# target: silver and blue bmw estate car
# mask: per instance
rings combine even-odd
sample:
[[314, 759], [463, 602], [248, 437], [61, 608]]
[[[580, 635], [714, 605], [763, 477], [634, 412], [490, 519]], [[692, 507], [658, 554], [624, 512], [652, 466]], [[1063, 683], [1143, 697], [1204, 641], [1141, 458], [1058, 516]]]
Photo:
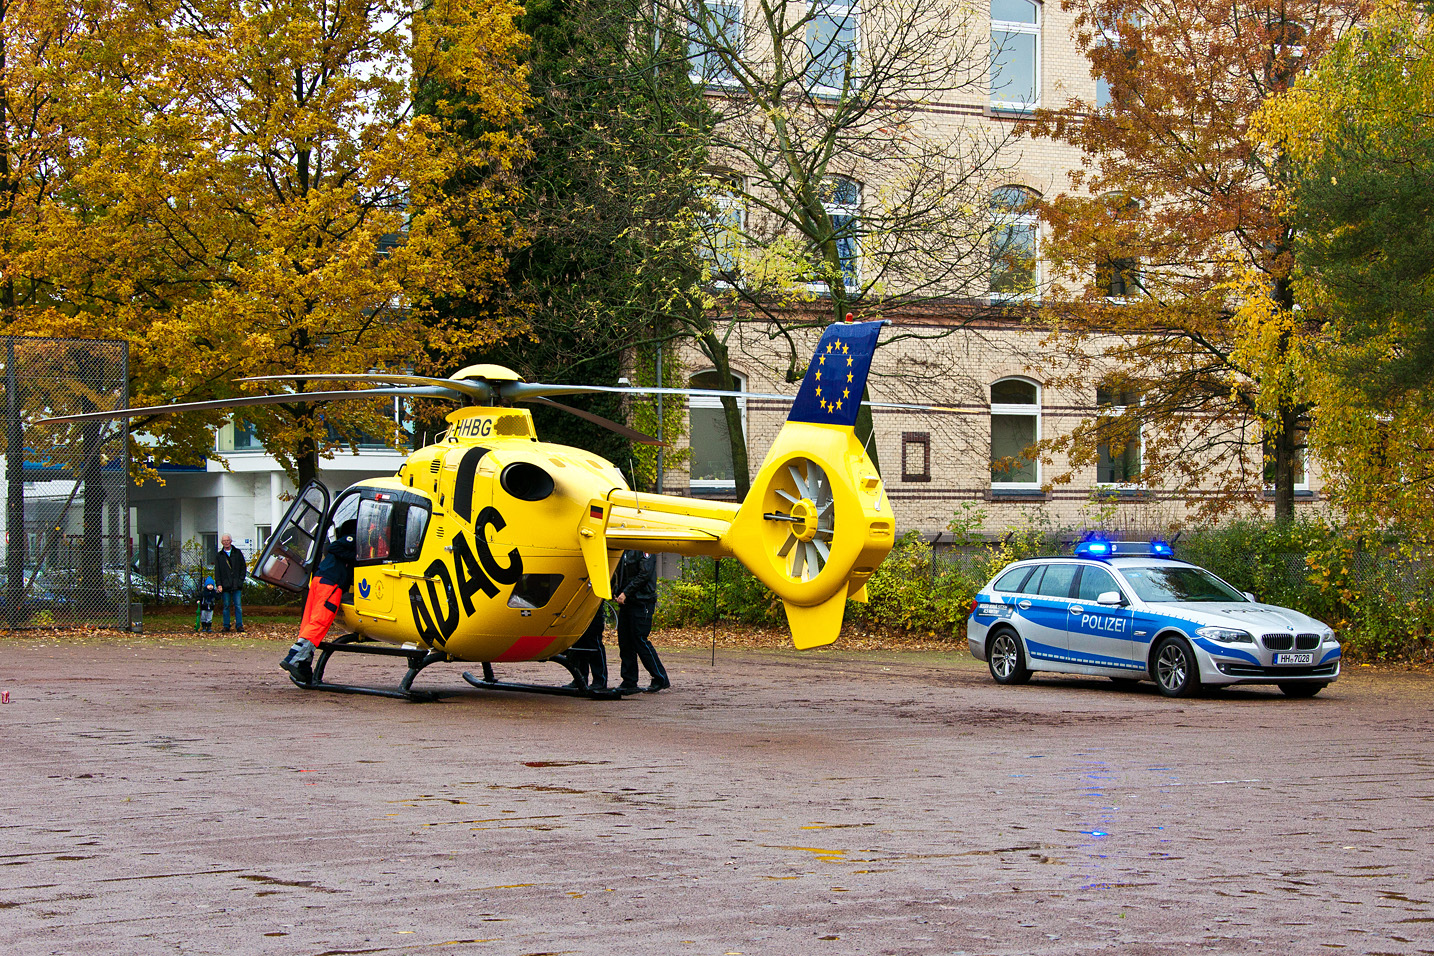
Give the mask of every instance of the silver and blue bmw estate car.
[[988, 662], [993, 679], [1002, 684], [1024, 683], [1034, 670], [1107, 677], [1117, 681], [1154, 680], [1165, 696], [1191, 696], [1203, 686], [1273, 682], [1289, 697], [1311, 697], [1339, 676], [1341, 651], [1330, 627], [1295, 610], [1260, 603], [1202, 568], [1173, 558], [1171, 547], [1161, 542], [1122, 542], [1091, 539], [1076, 545], [1075, 556], [1028, 559], [1010, 564], [978, 593], [967, 629], [972, 655]]

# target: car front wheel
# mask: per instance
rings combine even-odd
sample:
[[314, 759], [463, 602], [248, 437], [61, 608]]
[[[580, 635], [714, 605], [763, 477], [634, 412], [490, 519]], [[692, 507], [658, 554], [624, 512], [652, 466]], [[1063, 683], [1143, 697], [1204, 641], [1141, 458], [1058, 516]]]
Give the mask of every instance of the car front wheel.
[[993, 679], [1004, 685], [1020, 684], [1029, 680], [1031, 673], [1025, 663], [1023, 650], [1019, 637], [1011, 630], [1003, 630], [998, 632], [991, 638], [988, 650], [988, 665]]
[[1159, 643], [1154, 652], [1154, 676], [1161, 693], [1170, 697], [1188, 697], [1196, 694], [1200, 686], [1197, 664], [1193, 652], [1185, 641], [1176, 637], [1167, 637]]

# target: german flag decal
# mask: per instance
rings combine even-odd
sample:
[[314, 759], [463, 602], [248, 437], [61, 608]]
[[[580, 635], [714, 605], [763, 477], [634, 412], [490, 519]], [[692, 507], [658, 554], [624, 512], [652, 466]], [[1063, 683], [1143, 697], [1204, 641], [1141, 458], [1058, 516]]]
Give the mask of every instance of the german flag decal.
[[590, 507], [590, 517], [597, 519], [602, 519], [604, 514], [603, 508], [595, 505]]

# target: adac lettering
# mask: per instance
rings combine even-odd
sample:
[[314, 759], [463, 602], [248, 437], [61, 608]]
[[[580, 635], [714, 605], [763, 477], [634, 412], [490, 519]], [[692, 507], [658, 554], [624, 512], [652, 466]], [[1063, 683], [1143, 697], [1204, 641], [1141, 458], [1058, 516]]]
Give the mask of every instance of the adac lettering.
[[[500, 585], [515, 585], [522, 576], [522, 559], [517, 547], [507, 553], [507, 567], [499, 564], [487, 540], [486, 527], [501, 531], [507, 523], [497, 510], [490, 506], [480, 510], [475, 526], [475, 544], [470, 544], [467, 535], [461, 532], [453, 539], [452, 550], [454, 562], [452, 571], [443, 559], [434, 559], [425, 571], [426, 583], [411, 585], [409, 595], [416, 625], [423, 640], [431, 646], [442, 647], [456, 630], [461, 618], [475, 613], [474, 596], [480, 590], [490, 599], [500, 595]], [[444, 593], [440, 598], [439, 585]]]

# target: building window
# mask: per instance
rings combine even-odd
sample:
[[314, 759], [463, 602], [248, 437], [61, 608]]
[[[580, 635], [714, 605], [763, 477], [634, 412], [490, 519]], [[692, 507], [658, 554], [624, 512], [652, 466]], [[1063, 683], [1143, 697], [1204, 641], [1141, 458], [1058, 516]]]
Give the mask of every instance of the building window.
[[855, 0], [813, 0], [806, 30], [806, 42], [810, 59], [807, 71], [808, 88], [817, 95], [837, 96], [848, 84], [848, 79], [855, 71], [859, 40], [859, 12]]
[[1033, 448], [1041, 439], [1040, 414], [1040, 387], [1033, 382], [1018, 378], [1007, 378], [991, 385], [991, 478], [993, 490], [1038, 490], [1040, 481], [1039, 462]]
[[931, 477], [930, 466], [930, 435], [926, 432], [903, 432], [902, 437], [902, 480], [908, 482], [929, 482]]
[[740, 254], [745, 223], [745, 210], [743, 181], [739, 176], [719, 176], [705, 195], [711, 211], [703, 220], [703, 242], [699, 252], [707, 263], [712, 279], [719, 283], [730, 285], [737, 284], [740, 268]]
[[743, 55], [743, 10], [740, 2], [715, 2], [711, 0], [693, 0], [688, 25], [688, 54], [690, 75], [694, 83], [705, 85], [735, 85], [736, 79], [729, 67], [730, 59]]
[[255, 550], [262, 550], [267, 544], [272, 532], [272, 525], [256, 525], [255, 546]]
[[[1098, 446], [1097, 483], [1101, 485], [1134, 485], [1139, 482], [1142, 470], [1142, 436], [1137, 425], [1135, 435], [1123, 434]], [[1097, 387], [1098, 429], [1106, 433], [1123, 429], [1116, 421], [1125, 416], [1129, 408], [1140, 404], [1140, 394], [1135, 390], [1103, 387]]]
[[[1296, 444], [1294, 470], [1294, 491], [1307, 493], [1310, 489], [1307, 470], [1307, 429], [1298, 428], [1295, 433]], [[1275, 480], [1275, 468], [1273, 444], [1267, 441], [1264, 445], [1264, 483], [1267, 491], [1273, 492]]]
[[[735, 491], [735, 474], [726, 417], [719, 397], [711, 395], [692, 395], [688, 399], [690, 459], [690, 486], [692, 490], [715, 491]], [[695, 389], [721, 390], [716, 371], [703, 371], [692, 376], [688, 386]], [[744, 438], [746, 426], [746, 401], [739, 395], [737, 401]], [[734, 371], [733, 375], [738, 393], [745, 392], [745, 378]]]
[[990, 104], [993, 110], [1027, 112], [1039, 107], [1040, 4], [1026, 0], [991, 0]]
[[1105, 297], [1111, 299], [1127, 299], [1135, 295], [1139, 286], [1139, 261], [1133, 258], [1116, 258], [1107, 260], [1097, 268], [1097, 283]]
[[[819, 197], [830, 220], [832, 231], [831, 236], [835, 243], [844, 287], [849, 293], [859, 287], [860, 221], [861, 185], [854, 180], [839, 175], [824, 179], [818, 188]], [[827, 266], [824, 252], [819, 251], [816, 257], [820, 273], [825, 277]], [[828, 293], [827, 281], [811, 282], [812, 291]]]
[[991, 268], [990, 290], [993, 301], [1015, 300], [1035, 295], [1038, 283], [1038, 221], [1035, 211], [1038, 194], [1023, 187], [1007, 185], [992, 192], [990, 204], [993, 219], [990, 242]]

